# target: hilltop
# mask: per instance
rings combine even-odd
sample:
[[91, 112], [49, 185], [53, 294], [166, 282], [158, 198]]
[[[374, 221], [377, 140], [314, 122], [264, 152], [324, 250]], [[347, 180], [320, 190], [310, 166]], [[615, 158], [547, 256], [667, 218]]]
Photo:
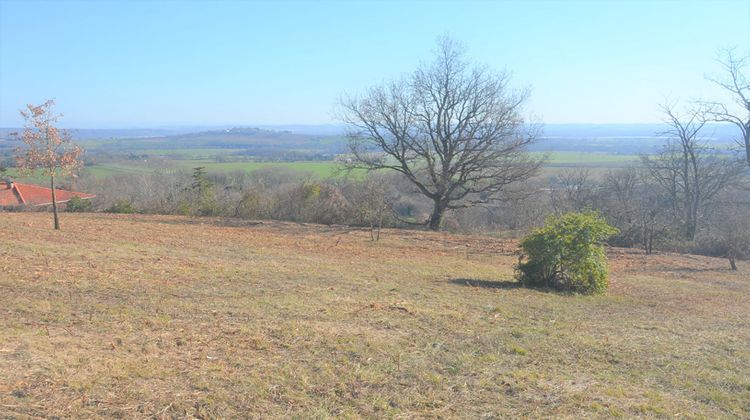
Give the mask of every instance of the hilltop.
[[748, 263], [743, 261], [739, 272], [730, 272], [725, 260], [677, 254], [645, 255], [636, 250], [610, 248], [611, 286], [606, 296], [571, 296], [519, 288], [513, 280], [514, 240], [387, 229], [378, 243], [369, 240], [369, 232], [342, 227], [165, 216], [64, 214], [62, 232], [51, 231], [48, 213], [1, 213], [0, 228], [0, 417], [236, 417], [251, 414], [263, 417], [409, 417], [630, 416], [747, 417], [750, 413], [750, 319]]

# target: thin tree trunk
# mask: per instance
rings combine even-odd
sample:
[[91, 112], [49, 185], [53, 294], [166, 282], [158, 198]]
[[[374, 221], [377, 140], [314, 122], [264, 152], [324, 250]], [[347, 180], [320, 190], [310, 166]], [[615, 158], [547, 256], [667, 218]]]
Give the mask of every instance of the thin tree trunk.
[[58, 208], [56, 199], [55, 182], [55, 174], [51, 175], [52, 207], [53, 205], [54, 229], [56, 230], [60, 230], [59, 217], [58, 212]]
[[375, 240], [378, 241], [379, 241], [382, 225], [382, 213], [379, 217], [377, 225], [377, 231]]
[[728, 257], [728, 258], [730, 265], [732, 271], [737, 271], [736, 259], [732, 256]]

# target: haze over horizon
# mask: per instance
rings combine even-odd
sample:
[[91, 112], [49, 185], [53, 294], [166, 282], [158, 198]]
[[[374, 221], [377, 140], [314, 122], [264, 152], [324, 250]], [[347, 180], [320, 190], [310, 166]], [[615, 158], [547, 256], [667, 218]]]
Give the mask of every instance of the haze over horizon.
[[0, 127], [20, 126], [19, 108], [55, 97], [58, 111], [66, 115], [61, 125], [79, 128], [126, 128], [202, 126], [259, 126], [337, 123], [331, 114], [337, 97], [345, 93], [355, 93], [412, 71], [420, 61], [429, 59], [437, 37], [446, 33], [466, 45], [469, 59], [498, 70], [506, 69], [513, 74], [514, 86], [533, 88], [526, 114], [547, 124], [612, 124], [660, 122], [658, 104], [666, 100], [725, 97], [704, 76], [720, 73], [715, 59], [720, 49], [735, 47], [740, 54], [750, 53], [750, 1], [684, 2], [404, 2], [310, 3], [298, 2], [60, 2], [0, 0]]

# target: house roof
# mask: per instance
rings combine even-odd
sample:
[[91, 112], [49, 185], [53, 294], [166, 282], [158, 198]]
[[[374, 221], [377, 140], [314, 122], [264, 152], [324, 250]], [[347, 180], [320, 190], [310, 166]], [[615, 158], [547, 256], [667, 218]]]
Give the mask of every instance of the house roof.
[[[0, 207], [25, 206], [42, 206], [52, 204], [52, 189], [30, 184], [19, 183], [10, 181], [0, 183]], [[56, 189], [56, 201], [59, 203], [64, 203], [75, 197], [79, 197], [83, 199], [89, 199], [95, 197], [95, 195], [72, 191]]]

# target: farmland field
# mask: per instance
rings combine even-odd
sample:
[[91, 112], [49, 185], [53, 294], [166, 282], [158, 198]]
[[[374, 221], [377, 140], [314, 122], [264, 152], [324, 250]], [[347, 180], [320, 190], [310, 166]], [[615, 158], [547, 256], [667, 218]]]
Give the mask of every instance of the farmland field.
[[[85, 167], [81, 173], [99, 178], [120, 174], [150, 173], [156, 170], [179, 171], [177, 170], [190, 171], [196, 167], [203, 166], [210, 173], [241, 171], [250, 172], [261, 169], [276, 168], [284, 168], [309, 173], [320, 178], [336, 177], [344, 173], [340, 164], [333, 161], [303, 161], [281, 162], [228, 161], [219, 162], [216, 158], [228, 153], [227, 149], [190, 149], [162, 150], [155, 149], [137, 151], [150, 157], [137, 161], [130, 162], [125, 160], [97, 164]], [[570, 168], [586, 168], [595, 173], [603, 172], [609, 169], [636, 164], [639, 156], [593, 152], [553, 152], [547, 154], [546, 173], [551, 174]], [[37, 175], [21, 175], [12, 168], [8, 170], [8, 175], [30, 182], [47, 183], [46, 179]], [[173, 156], [170, 158], [160, 158], [149, 164], [153, 156]], [[544, 153], [534, 152], [534, 156], [542, 156]]]
[[234, 418], [243, 416], [316, 418], [333, 417], [648, 417], [747, 418], [750, 414], [750, 319], [748, 262], [741, 262], [739, 272], [730, 272], [725, 260], [676, 254], [645, 255], [636, 250], [610, 249], [611, 287], [606, 296], [582, 297], [519, 288], [513, 279], [515, 241], [388, 229], [379, 243], [370, 241], [368, 233], [357, 229], [288, 223], [154, 216], [122, 216], [98, 214], [62, 214], [63, 231], [51, 231], [49, 213], [0, 213], [0, 417], [165, 417]]
[[[123, 162], [98, 164], [86, 167], [81, 171], [81, 175], [89, 175], [100, 178], [121, 174], [129, 174], [148, 173], [156, 171], [185, 171], [192, 172], [193, 168], [204, 167], [210, 173], [217, 173], [239, 171], [251, 172], [262, 169], [283, 168], [309, 173], [320, 178], [325, 178], [336, 176], [342, 172], [339, 165], [332, 161], [269, 162], [218, 162], [211, 160], [188, 159], [186, 160], [169, 160], [158, 164], [132, 163]], [[40, 183], [46, 183], [47, 179], [37, 174], [27, 175], [21, 174], [11, 168], [6, 174], [19, 180]]]
[[[560, 151], [556, 151], [548, 154], [547, 164], [573, 164], [606, 166], [608, 164], [635, 163], [640, 158], [636, 155], [595, 152], [582, 152]], [[535, 151], [534, 155], [541, 155]]]

